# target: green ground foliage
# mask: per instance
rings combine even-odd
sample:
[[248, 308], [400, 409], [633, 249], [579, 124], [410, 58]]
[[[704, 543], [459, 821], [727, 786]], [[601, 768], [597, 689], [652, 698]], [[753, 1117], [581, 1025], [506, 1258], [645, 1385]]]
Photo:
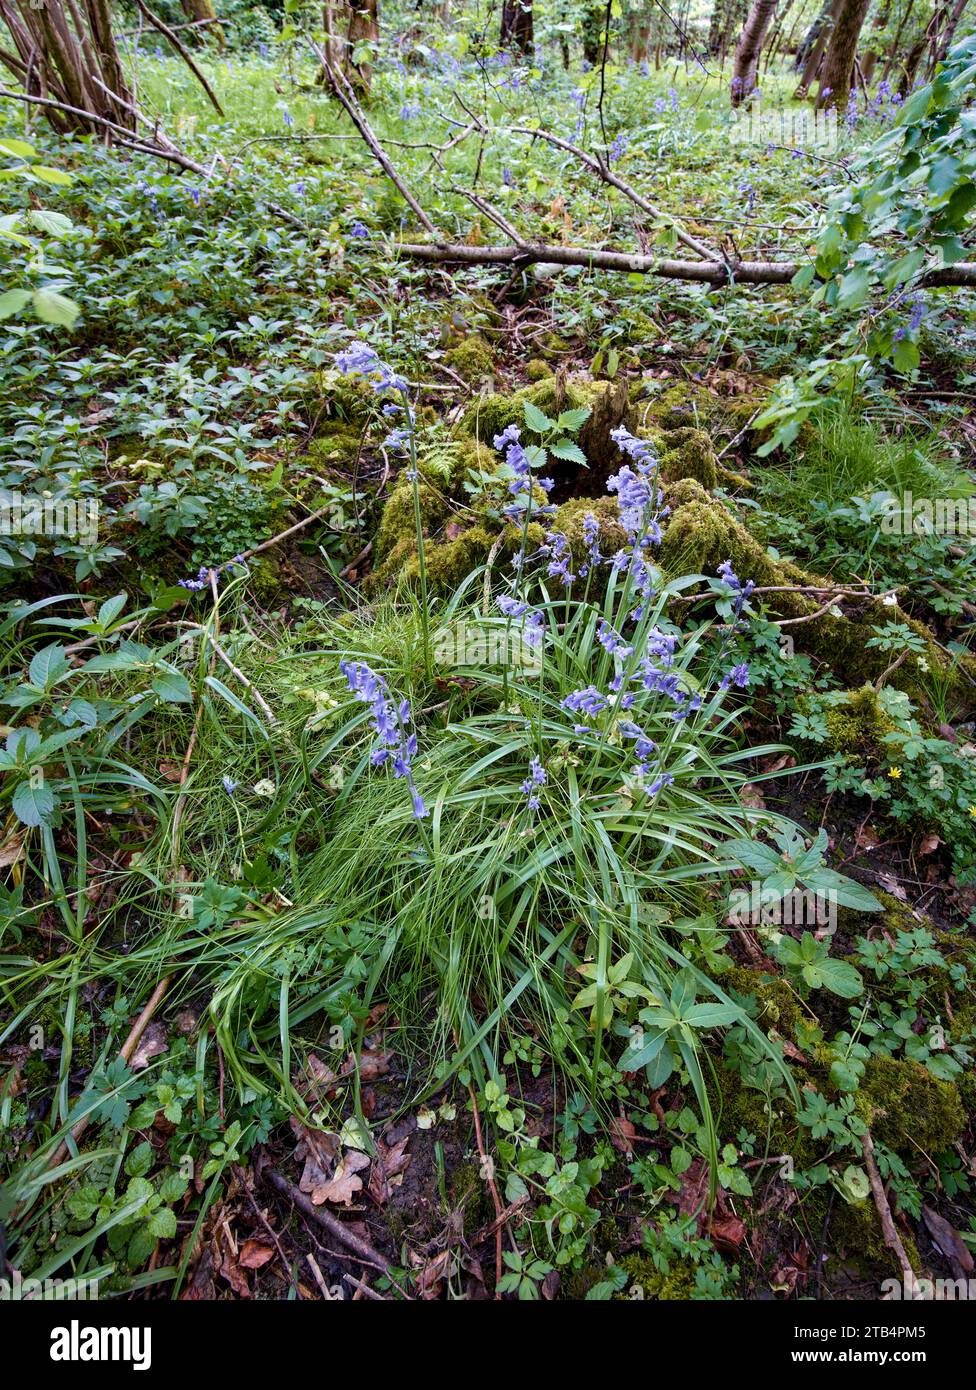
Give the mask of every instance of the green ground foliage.
[[[62, 534], [6, 526], [0, 537], [0, 1209], [9, 1264], [25, 1277], [93, 1279], [117, 1295], [287, 1298], [309, 1243], [303, 1225], [262, 1175], [273, 1170], [338, 1218], [358, 1220], [388, 1267], [367, 1276], [388, 1297], [695, 1300], [875, 1297], [894, 1264], [868, 1177], [875, 1164], [916, 1274], [952, 1276], [926, 1211], [976, 1249], [973, 1160], [976, 1143], [976, 531], [947, 530], [904, 499], [975, 515], [976, 290], [923, 284], [926, 273], [974, 260], [971, 20], [938, 74], [901, 98], [880, 72], [841, 118], [836, 157], [730, 141], [729, 63], [705, 75], [657, 39], [634, 61], [617, 11], [608, 67], [581, 62], [584, 26], [547, 0], [536, 5], [536, 48], [521, 52], [485, 40], [479, 8], [383, 7], [363, 109], [435, 228], [432, 234], [385, 175], [316, 71], [316, 7], [218, 3], [226, 39], [187, 36], [223, 114], [167, 41], [124, 39], [142, 101], [194, 167], [47, 127], [11, 98], [3, 103], [0, 500], [72, 508]], [[525, 241], [691, 257], [685, 236], [804, 266], [795, 284], [703, 283], [554, 263], [460, 265], [412, 259], [403, 243], [504, 244], [509, 223]], [[792, 54], [780, 53], [763, 77], [763, 100], [795, 112]], [[245, 1192], [267, 1213], [277, 1245], [248, 1265], [234, 1251], [267, 1241]], [[601, 167], [661, 206], [651, 214], [599, 177]], [[327, 1283], [364, 1270], [334, 1254]]]

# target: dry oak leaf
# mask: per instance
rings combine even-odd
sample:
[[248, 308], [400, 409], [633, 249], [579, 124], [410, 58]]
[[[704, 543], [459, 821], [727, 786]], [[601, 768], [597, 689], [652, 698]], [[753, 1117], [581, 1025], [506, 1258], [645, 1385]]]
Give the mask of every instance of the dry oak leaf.
[[358, 1173], [368, 1167], [371, 1161], [368, 1155], [356, 1150], [348, 1150], [330, 1181], [311, 1194], [312, 1200], [316, 1205], [328, 1202], [350, 1206], [353, 1199], [363, 1188], [363, 1180]]
[[331, 1181], [339, 1148], [339, 1137], [336, 1133], [311, 1130], [293, 1116], [290, 1125], [300, 1141], [296, 1149], [296, 1157], [305, 1159], [304, 1169], [299, 1184], [300, 1190], [308, 1194], [315, 1205], [320, 1205], [327, 1199], [321, 1194]]
[[625, 1117], [615, 1117], [610, 1124], [610, 1137], [615, 1148], [626, 1155], [632, 1153], [634, 1146], [633, 1141], [637, 1133], [635, 1125]]
[[368, 1193], [378, 1205], [383, 1205], [389, 1198], [392, 1187], [397, 1185], [410, 1161], [411, 1157], [406, 1151], [410, 1136], [409, 1133], [396, 1143], [388, 1146], [381, 1138], [377, 1143], [377, 1153], [374, 1159], [368, 1186]]
[[274, 1257], [274, 1249], [254, 1240], [246, 1240], [240, 1250], [239, 1263], [244, 1269], [259, 1269]]

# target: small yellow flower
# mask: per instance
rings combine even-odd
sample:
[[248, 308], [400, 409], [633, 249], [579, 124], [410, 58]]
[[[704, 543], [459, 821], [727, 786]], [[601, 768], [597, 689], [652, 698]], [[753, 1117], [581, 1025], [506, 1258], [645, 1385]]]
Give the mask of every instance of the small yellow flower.
[[889, 778], [898, 779], [902, 776], [902, 770], [898, 767], [891, 767], [888, 771]]
[[968, 809], [970, 816], [976, 819], [976, 805], [971, 805]]

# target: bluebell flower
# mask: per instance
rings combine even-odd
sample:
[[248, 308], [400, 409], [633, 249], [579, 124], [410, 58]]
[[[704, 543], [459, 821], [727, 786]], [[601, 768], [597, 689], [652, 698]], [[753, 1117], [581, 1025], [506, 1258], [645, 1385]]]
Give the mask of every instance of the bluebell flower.
[[574, 714], [583, 714], [592, 717], [608, 707], [609, 701], [596, 687], [591, 684], [572, 693], [563, 700], [561, 707]]
[[406, 732], [411, 720], [409, 704], [405, 699], [397, 707], [385, 681], [366, 662], [341, 660], [339, 668], [345, 677], [350, 690], [357, 698], [371, 707], [372, 720], [378, 740], [370, 755], [371, 764], [375, 767], [383, 766], [390, 760], [395, 777], [405, 779], [410, 791], [415, 818], [421, 819], [429, 813], [414, 783], [411, 762], [417, 751], [416, 734]]
[[602, 619], [597, 630], [597, 640], [609, 654], [615, 655], [624, 660], [633, 653], [633, 648], [625, 644], [623, 639], [608, 621]]
[[361, 377], [370, 384], [378, 395], [390, 390], [406, 391], [407, 382], [395, 373], [392, 368], [382, 361], [374, 348], [362, 342], [355, 342], [347, 348], [334, 355], [335, 366], [341, 374]]
[[558, 578], [563, 586], [569, 588], [577, 576], [570, 568], [571, 560], [571, 548], [567, 537], [561, 532], [551, 532], [546, 535], [545, 542], [540, 548], [541, 553], [549, 557], [547, 572], [548, 576]]
[[538, 756], [533, 756], [530, 762], [529, 775], [520, 785], [520, 789], [528, 798], [527, 807], [531, 811], [539, 810], [540, 801], [535, 789], [547, 783], [547, 774]]
[[228, 775], [223, 775], [221, 780], [223, 788], [228, 795], [232, 796], [238, 787], [239, 783], [233, 780]]
[[719, 576], [735, 595], [734, 610], [734, 616], [737, 620], [742, 612], [746, 602], [754, 589], [754, 581], [750, 579], [743, 584], [733, 570], [730, 559], [720, 565], [718, 571]]

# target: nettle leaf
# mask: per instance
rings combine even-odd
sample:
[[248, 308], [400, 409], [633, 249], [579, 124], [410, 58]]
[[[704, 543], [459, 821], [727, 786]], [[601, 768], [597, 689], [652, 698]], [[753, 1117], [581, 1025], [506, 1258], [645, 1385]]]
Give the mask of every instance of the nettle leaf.
[[55, 794], [45, 782], [35, 786], [26, 780], [19, 783], [13, 792], [12, 806], [15, 813], [22, 824], [32, 828], [51, 825], [56, 803]]
[[586, 456], [581, 448], [576, 444], [568, 440], [562, 440], [550, 446], [550, 451], [553, 456], [563, 460], [576, 463], [583, 467], [588, 467]]
[[560, 413], [556, 423], [558, 428], [572, 434], [577, 432], [589, 418], [592, 412], [591, 407], [585, 406], [568, 410]]
[[545, 434], [555, 428], [555, 422], [551, 420], [537, 407], [530, 402], [526, 401], [523, 406], [524, 419], [528, 428], [536, 434]]

